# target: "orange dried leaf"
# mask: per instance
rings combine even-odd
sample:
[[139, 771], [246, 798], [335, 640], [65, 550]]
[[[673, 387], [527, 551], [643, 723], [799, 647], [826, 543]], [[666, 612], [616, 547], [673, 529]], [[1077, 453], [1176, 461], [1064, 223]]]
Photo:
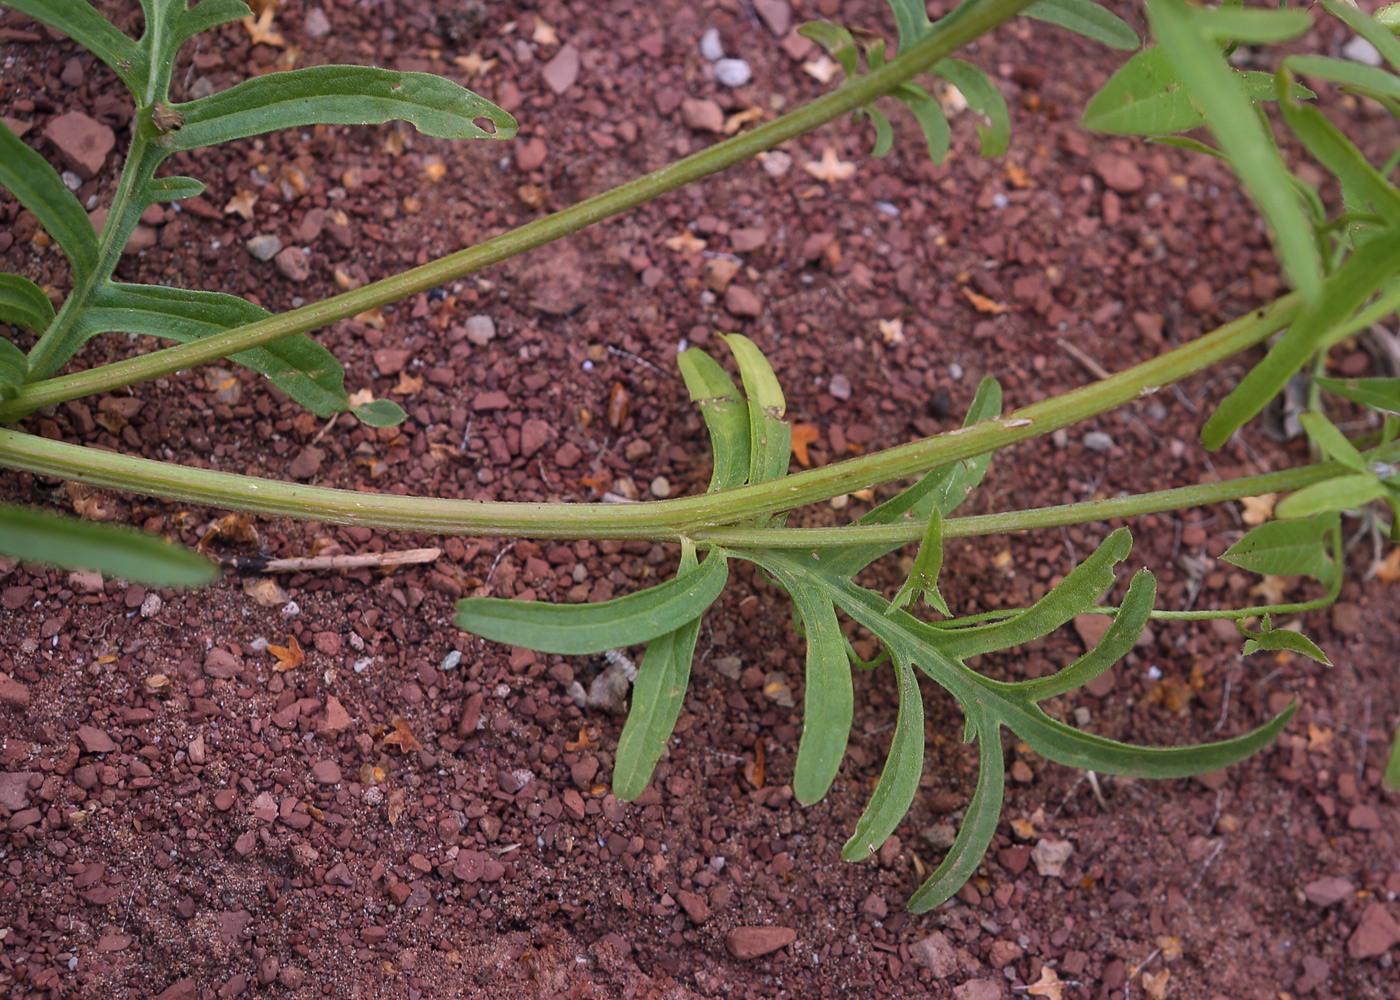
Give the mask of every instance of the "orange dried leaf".
[[601, 744], [591, 739], [586, 726], [581, 726], [579, 732], [577, 741], [566, 741], [565, 746], [566, 751], [572, 752], [576, 752], [584, 750], [595, 750], [601, 748]]
[[684, 230], [681, 234], [667, 239], [664, 244], [671, 250], [687, 254], [698, 253], [706, 248], [708, 242], [701, 239], [688, 230]]
[[834, 147], [828, 145], [824, 150], [820, 161], [807, 162], [803, 165], [805, 170], [816, 179], [825, 183], [830, 183], [847, 180], [856, 174], [856, 163], [841, 160]]
[[234, 197], [230, 199], [224, 208], [224, 214], [238, 214], [246, 221], [251, 221], [254, 214], [254, 207], [258, 200], [256, 193], [250, 190], [238, 189]]
[[814, 425], [803, 423], [796, 423], [791, 426], [791, 443], [792, 453], [802, 467], [808, 469], [811, 465], [811, 461], [808, 451], [808, 446], [821, 438], [820, 430]]
[[1031, 995], [1045, 997], [1051, 1000], [1062, 1000], [1063, 991], [1071, 984], [1060, 980], [1055, 970], [1047, 966], [1043, 966], [1041, 974], [1036, 983], [1031, 984], [1026, 987], [1026, 992]]
[[401, 788], [396, 788], [389, 793], [387, 805], [387, 817], [391, 827], [396, 827], [406, 809], [406, 791]]
[[241, 22], [244, 28], [248, 31], [252, 44], [265, 44], [276, 47], [281, 47], [285, 45], [284, 37], [280, 34], [270, 29], [276, 12], [276, 5], [270, 4], [264, 7], [256, 20], [252, 16], [244, 17]]
[[1005, 175], [1009, 183], [1015, 188], [1022, 189], [1034, 186], [1025, 169], [1013, 163], [1007, 163], [1005, 170]]
[[764, 787], [766, 778], [765, 769], [765, 742], [762, 738], [755, 743], [755, 760], [744, 765], [744, 775], [753, 788], [760, 789]]
[[1400, 578], [1400, 545], [1392, 549], [1385, 559], [1376, 564], [1375, 577], [1386, 583], [1393, 583]]
[[1256, 526], [1264, 523], [1273, 517], [1273, 509], [1277, 494], [1269, 493], [1259, 496], [1242, 498], [1240, 502], [1244, 505], [1245, 511], [1241, 517], [1244, 523], [1251, 526]]
[[406, 721], [400, 717], [395, 717], [392, 721], [395, 731], [385, 736], [383, 741], [387, 745], [397, 745], [405, 755], [423, 748], [411, 731]]
[[761, 107], [755, 107], [733, 114], [726, 119], [723, 128], [724, 134], [732, 135], [738, 131], [745, 125], [763, 118], [764, 112]]
[[284, 672], [302, 666], [305, 661], [305, 655], [295, 636], [289, 635], [287, 646], [268, 645], [267, 650], [277, 659], [272, 668], [276, 672]]
[[411, 395], [421, 391], [424, 380], [422, 376], [416, 377], [411, 376], [406, 373], [400, 373], [399, 382], [391, 391], [396, 394], [405, 395]]
[[999, 315], [1009, 311], [1009, 307], [977, 293], [968, 288], [964, 287], [963, 292], [975, 309], [980, 312]]

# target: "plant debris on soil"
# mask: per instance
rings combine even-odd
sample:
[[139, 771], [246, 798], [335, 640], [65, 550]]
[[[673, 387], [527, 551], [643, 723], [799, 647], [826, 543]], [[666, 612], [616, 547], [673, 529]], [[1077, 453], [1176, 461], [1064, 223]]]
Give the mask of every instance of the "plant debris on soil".
[[[270, 574], [235, 569], [200, 593], [157, 592], [84, 573], [0, 564], [0, 991], [11, 998], [626, 997], [1278, 998], [1395, 996], [1400, 882], [1397, 800], [1379, 781], [1400, 704], [1395, 573], [1364, 580], [1372, 552], [1357, 545], [1339, 604], [1303, 621], [1335, 667], [1282, 652], [1244, 658], [1232, 624], [1159, 623], [1116, 670], [1048, 707], [1092, 732], [1140, 743], [1177, 744], [1239, 735], [1297, 697], [1302, 707], [1280, 741], [1243, 765], [1192, 780], [1133, 782], [1076, 773], [1011, 746], [1006, 813], [991, 853], [954, 901], [918, 918], [903, 903], [948, 848], [976, 776], [952, 700], [929, 692], [927, 769], [911, 815], [866, 864], [842, 864], [838, 854], [880, 771], [897, 707], [889, 674], [860, 671], [850, 754], [825, 801], [802, 808], [787, 787], [801, 725], [802, 653], [785, 601], [744, 567], [707, 621], [678, 733], [644, 796], [628, 805], [608, 792], [624, 694], [594, 686], [610, 662], [500, 648], [453, 629], [452, 602], [467, 594], [591, 602], [631, 591], [673, 568], [676, 552], [652, 543], [431, 538], [248, 518], [5, 472], [4, 497], [136, 525], [225, 557], [332, 557], [440, 546], [435, 562]], [[1045, 24], [1019, 19], [971, 49], [1014, 109], [1010, 153], [981, 161], [969, 114], [954, 116], [954, 156], [935, 166], [907, 117], [889, 157], [869, 158], [870, 134], [846, 121], [514, 262], [317, 333], [346, 365], [348, 385], [400, 401], [410, 418], [397, 429], [316, 420], [245, 369], [197, 370], [31, 415], [24, 430], [130, 454], [352, 489], [505, 500], [647, 499], [703, 491], [709, 470], [704, 430], [673, 366], [681, 343], [714, 348], [719, 330], [748, 333], [772, 359], [813, 466], [956, 426], [981, 376], [995, 374], [1017, 406], [1125, 367], [1268, 301], [1282, 284], [1265, 233], [1226, 170], [1212, 159], [1081, 131], [1078, 111], [1123, 58]], [[821, 57], [792, 26], [820, 16], [892, 30], [883, 3], [822, 0], [682, 3], [291, 0], [186, 47], [173, 79], [189, 95], [290, 66], [362, 61], [445, 74], [497, 101], [522, 121], [514, 143], [449, 144], [403, 126], [310, 128], [177, 157], [172, 169], [208, 183], [203, 197], [150, 209], [118, 274], [124, 279], [232, 291], [279, 311], [421, 263], [655, 168], [823, 92]], [[1000, 454], [969, 513], [1062, 503], [1265, 471], [1306, 460], [1305, 445], [1251, 429], [1208, 458], [1196, 441], [1203, 416], [1247, 368], [1243, 358], [1091, 422]], [[73, 173], [79, 200], [98, 208], [113, 192], [132, 109], [113, 75], [66, 40], [14, 13], [0, 14], [5, 121]], [[1158, 574], [1162, 608], [1251, 605], [1258, 580], [1215, 560], [1246, 529], [1241, 506], [1137, 518], [1134, 560]], [[942, 591], [959, 614], [1032, 602], [1117, 524], [950, 542]], [[0, 266], [65, 293], [66, 263], [26, 211], [0, 200]], [[1008, 679], [1045, 674], [1077, 656], [1092, 636], [1067, 631], [977, 666]], [[795, 523], [843, 524], [878, 499], [862, 494], [795, 515]], [[1327, 92], [1354, 134], [1381, 144], [1379, 111]], [[108, 335], [78, 356], [88, 366], [155, 345]], [[74, 129], [116, 140], [114, 152], [64, 160]], [[1378, 373], [1360, 344], [1334, 354], [1345, 375]], [[700, 54], [706, 31], [748, 74]], [[1309, 45], [1329, 53], [1346, 40], [1332, 22]], [[109, 2], [126, 30], [140, 31], [134, 4]]]

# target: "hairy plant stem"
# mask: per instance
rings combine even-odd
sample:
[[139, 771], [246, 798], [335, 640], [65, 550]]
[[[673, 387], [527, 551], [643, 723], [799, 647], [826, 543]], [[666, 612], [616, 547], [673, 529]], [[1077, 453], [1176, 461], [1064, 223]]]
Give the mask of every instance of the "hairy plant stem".
[[[764, 513], [777, 513], [869, 485], [897, 479], [1004, 446], [1102, 412], [1157, 386], [1219, 359], [1241, 349], [1238, 337], [1252, 343], [1265, 338], [1274, 324], [1251, 314], [1252, 325], [1238, 322], [1119, 375], [976, 426], [762, 484], [686, 498], [638, 504], [484, 502], [366, 493], [286, 483], [132, 457], [0, 429], [0, 462], [18, 469], [138, 493], [269, 515], [428, 533], [549, 538], [611, 538], [673, 541], [688, 538], [713, 544], [811, 547], [852, 542], [895, 542], [917, 539], [921, 529], [917, 524], [834, 529], [764, 529], [725, 527]], [[946, 531], [953, 536], [1018, 530], [1141, 514], [1305, 486], [1344, 471], [1331, 463], [1231, 481], [1042, 510], [948, 520]], [[1213, 339], [1213, 350], [1200, 351], [1200, 343]], [[1291, 315], [1291, 303], [1274, 312]], [[1177, 355], [1195, 359], [1194, 368]]]
[[399, 300], [475, 272], [644, 203], [691, 182], [726, 169], [868, 104], [1018, 13], [1033, 0], [983, 0], [940, 21], [927, 36], [887, 64], [790, 113], [597, 196], [456, 253], [346, 293], [216, 335], [128, 360], [29, 385], [15, 398], [0, 404], [0, 422], [12, 421], [40, 407], [149, 380], [212, 361], [295, 334], [307, 332]]

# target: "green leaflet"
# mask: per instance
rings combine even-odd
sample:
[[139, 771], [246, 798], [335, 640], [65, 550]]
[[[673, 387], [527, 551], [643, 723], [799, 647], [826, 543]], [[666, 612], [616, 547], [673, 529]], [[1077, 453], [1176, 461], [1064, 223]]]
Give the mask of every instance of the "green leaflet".
[[116, 525], [94, 523], [7, 504], [0, 504], [0, 553], [10, 558], [69, 569], [87, 569], [150, 586], [185, 588], [205, 585], [219, 578], [220, 570], [218, 566], [198, 554], [154, 536]]
[[354, 416], [367, 426], [380, 428], [397, 426], [406, 419], [407, 413], [396, 403], [387, 399], [376, 399], [354, 406], [351, 410]]
[[1292, 283], [1308, 306], [1316, 306], [1322, 298], [1321, 262], [1309, 222], [1295, 193], [1278, 151], [1232, 69], [1200, 27], [1202, 13], [1182, 0], [1152, 0], [1147, 9], [1154, 33], [1177, 75], [1185, 82], [1232, 167], [1272, 229], [1276, 252]]
[[748, 482], [754, 484], [780, 478], [787, 474], [791, 453], [791, 431], [782, 419], [786, 405], [782, 390], [767, 360], [749, 338], [739, 334], [721, 334], [739, 366], [748, 403], [750, 446]]
[[[617, 745], [614, 768], [613, 789], [616, 798], [631, 802], [644, 791], [673, 732], [683, 704], [702, 617], [698, 615], [678, 628], [657, 637], [648, 644], [634, 680], [630, 709]], [[698, 566], [693, 546], [685, 545], [677, 576], [693, 572]]]
[[897, 719], [889, 753], [878, 783], [850, 838], [843, 848], [842, 859], [851, 862], [864, 860], [879, 849], [907, 814], [913, 801], [923, 772], [925, 743], [923, 702], [916, 675], [908, 661], [895, 657], [899, 696]]
[[32, 213], [65, 253], [73, 270], [75, 284], [84, 281], [97, 267], [97, 235], [85, 211], [65, 185], [56, 170], [40, 155], [19, 139], [10, 129], [0, 122], [0, 184], [7, 188], [21, 204]]
[[1231, 434], [1258, 413], [1317, 350], [1324, 346], [1333, 330], [1350, 318], [1388, 278], [1400, 271], [1400, 227], [1386, 227], [1354, 252], [1320, 285], [1317, 304], [1308, 307], [1272, 346], [1263, 361], [1253, 368], [1205, 423], [1201, 433], [1202, 444], [1211, 451], [1220, 448]]
[[1296, 491], [1275, 506], [1275, 514], [1281, 518], [1296, 518], [1307, 517], [1321, 512], [1359, 509], [1372, 501], [1387, 496], [1388, 490], [1375, 473], [1364, 472], [1327, 480]]
[[1256, 45], [1275, 44], [1290, 40], [1306, 32], [1311, 25], [1311, 18], [1305, 9], [1277, 9], [1273, 10], [1224, 5], [1216, 8], [1192, 7], [1188, 8], [1202, 33], [1220, 42], [1237, 41]]
[[981, 141], [981, 155], [986, 158], [1004, 155], [1009, 143], [1010, 123], [1008, 109], [1001, 92], [982, 70], [973, 64], [947, 57], [935, 64], [931, 70], [942, 76], [959, 89], [970, 107], [985, 118], [985, 124], [979, 120], [976, 127]]
[[1396, 734], [1393, 740], [1392, 749], [1383, 773], [1382, 780], [1384, 787], [1392, 791], [1400, 790], [1400, 726], [1397, 726]]
[[678, 355], [678, 363], [691, 400], [697, 403], [707, 426], [712, 448], [714, 466], [709, 491], [728, 489], [743, 485], [748, 475], [750, 460], [749, 414], [746, 402], [732, 380], [714, 359], [699, 349], [691, 348]]
[[[106, 282], [92, 297], [93, 304], [80, 314], [75, 329], [80, 343], [99, 333], [115, 331], [144, 334], [184, 343], [269, 317], [273, 314], [243, 299], [227, 294], [162, 286]], [[323, 418], [351, 408], [343, 386], [343, 371], [335, 356], [306, 335], [297, 335], [232, 355], [230, 360], [262, 373], [291, 398]]]
[[206, 186], [195, 178], [180, 176], [170, 176], [154, 179], [144, 192], [150, 203], [165, 202], [183, 200], [199, 196], [206, 190]]
[[946, 617], [953, 617], [938, 589], [937, 580], [943, 557], [942, 516], [936, 504], [932, 511], [909, 577], [890, 602], [890, 610], [905, 607], [914, 596], [921, 594], [924, 600]]
[[715, 550], [694, 570], [652, 588], [601, 603], [562, 605], [493, 598], [467, 598], [456, 603], [455, 625], [489, 640], [549, 653], [582, 655], [642, 643], [677, 629], [700, 615], [721, 593], [728, 576], [726, 555]]
[[238, 20], [252, 13], [249, 6], [241, 0], [200, 0], [194, 8], [185, 9], [188, 0], [156, 0], [167, 5], [178, 14], [178, 27], [174, 34], [178, 44], [193, 35], [220, 25]]
[[859, 55], [854, 38], [848, 29], [837, 23], [825, 21], [803, 23], [798, 29], [799, 34], [816, 42], [838, 61], [847, 77], [855, 77], [858, 72], [858, 59]]
[[1339, 570], [1330, 557], [1326, 539], [1339, 528], [1339, 516], [1334, 512], [1303, 519], [1270, 521], [1255, 527], [1219, 557], [1223, 560], [1255, 573], [1274, 576], [1305, 575], [1330, 585]]
[[1322, 5], [1326, 11], [1344, 22], [1361, 36], [1372, 43], [1380, 54], [1395, 70], [1400, 71], [1400, 41], [1391, 31], [1363, 12], [1353, 4], [1331, 0], [1326, 0]]
[[1247, 656], [1259, 651], [1276, 650], [1284, 650], [1295, 652], [1328, 666], [1332, 665], [1330, 661], [1318, 646], [1301, 633], [1286, 629], [1273, 627], [1269, 615], [1264, 614], [1261, 633], [1250, 633], [1241, 626], [1240, 630], [1247, 639], [1241, 654]]
[[914, 116], [924, 135], [929, 156], [936, 163], [942, 164], [948, 153], [951, 143], [951, 132], [945, 115], [940, 104], [918, 85], [907, 82], [895, 90], [894, 95], [904, 102]]
[[0, 322], [21, 326], [37, 333], [42, 333], [54, 319], [55, 312], [49, 299], [40, 287], [32, 281], [19, 275], [0, 272]]
[[[8, 339], [0, 338], [0, 399], [6, 400], [15, 398], [23, 387], [28, 371], [28, 361], [26, 355]], [[0, 313], [2, 319], [4, 313]]]
[[[281, 129], [318, 124], [375, 124], [397, 119], [408, 121], [424, 134], [447, 138], [509, 138], [516, 133], [516, 119], [490, 102], [448, 80], [423, 73], [405, 73], [369, 67], [318, 66], [253, 78], [226, 90], [172, 108], [186, 117], [185, 125], [158, 140], [170, 151], [193, 149]], [[495, 124], [496, 132], [487, 132], [475, 121], [484, 118]]]
[[774, 574], [789, 593], [806, 632], [807, 647], [802, 731], [793, 777], [793, 795], [803, 804], [814, 804], [825, 796], [844, 759], [852, 723], [854, 702], [851, 668], [846, 651], [846, 639], [840, 628], [831, 596], [798, 578], [779, 570]]
[[1307, 434], [1328, 457], [1357, 472], [1370, 473], [1369, 464], [1357, 449], [1334, 424], [1319, 412], [1310, 411], [1301, 415], [1300, 420]]
[[64, 33], [99, 58], [118, 76], [133, 94], [139, 94], [144, 88], [148, 67], [146, 56], [137, 43], [109, 22], [86, 0], [6, 0], [4, 4]]
[[1023, 11], [1024, 15], [1071, 31], [1116, 49], [1131, 51], [1139, 46], [1138, 34], [1121, 18], [1090, 0], [1038, 0]]
[[1400, 378], [1375, 378], [1351, 379], [1315, 378], [1317, 384], [1331, 393], [1364, 405], [1380, 410], [1393, 413], [1400, 413]]

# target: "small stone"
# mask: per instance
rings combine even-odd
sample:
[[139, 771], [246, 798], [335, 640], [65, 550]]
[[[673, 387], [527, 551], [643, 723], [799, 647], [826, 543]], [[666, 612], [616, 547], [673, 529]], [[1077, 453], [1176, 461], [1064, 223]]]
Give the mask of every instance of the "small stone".
[[724, 123], [724, 112], [715, 101], [699, 99], [687, 99], [681, 104], [682, 119], [685, 125], [693, 130], [719, 133], [723, 131]]
[[468, 318], [464, 325], [466, 339], [476, 346], [485, 346], [496, 337], [496, 329], [494, 321], [489, 315], [477, 314]]
[[910, 945], [910, 953], [913, 960], [920, 965], [930, 970], [937, 979], [944, 978], [959, 970], [961, 964], [953, 946], [945, 934], [936, 931], [928, 936]]
[[339, 632], [329, 631], [316, 632], [313, 638], [314, 645], [318, 652], [333, 656], [339, 654], [342, 648], [343, 640]]
[[154, 592], [148, 592], [142, 602], [139, 609], [140, 616], [144, 619], [150, 618], [159, 613], [163, 606], [163, 600], [159, 594]]
[[1377, 67], [1381, 65], [1382, 58], [1376, 47], [1368, 40], [1359, 36], [1352, 38], [1341, 47], [1341, 54], [1346, 58], [1370, 66]]
[[754, 292], [737, 285], [731, 285], [726, 292], [724, 300], [725, 309], [732, 315], [736, 317], [758, 317], [762, 311], [762, 302]]
[[310, 277], [311, 271], [307, 254], [299, 247], [287, 247], [275, 255], [274, 264], [282, 275], [292, 282], [299, 283], [306, 281]]
[[1012, 964], [1020, 959], [1024, 953], [1022, 948], [1012, 940], [998, 939], [992, 943], [987, 962], [994, 968], [1000, 969]]
[[23, 684], [10, 678], [0, 677], [0, 703], [11, 710], [20, 711], [27, 709], [30, 703], [30, 695], [27, 687]]
[[155, 1000], [197, 1000], [198, 994], [198, 988], [196, 982], [193, 978], [187, 978], [179, 981], [168, 987], [155, 997]]
[[511, 402], [510, 398], [504, 391], [490, 391], [477, 394], [472, 403], [473, 410], [477, 412], [483, 412], [510, 408]]
[[888, 914], [888, 905], [884, 897], [876, 893], [871, 893], [863, 901], [860, 908], [862, 914], [876, 920], [883, 920]]
[[694, 892], [681, 890], [676, 893], [676, 898], [691, 921], [696, 924], [702, 924], [709, 919], [712, 914], [711, 909], [704, 897]]
[[469, 884], [480, 881], [485, 877], [489, 856], [483, 852], [473, 851], [463, 851], [458, 855], [452, 870], [453, 875], [458, 879]]
[[1005, 993], [998, 984], [989, 979], [974, 979], [953, 988], [952, 995], [955, 1000], [1003, 1000]]
[[29, 803], [30, 794], [28, 786], [30, 776], [30, 772], [0, 772], [0, 807], [12, 812], [17, 812], [27, 807]]
[[837, 400], [848, 400], [852, 393], [852, 386], [849, 377], [843, 374], [837, 374], [831, 378], [828, 384], [828, 393]]
[[735, 253], [744, 253], [751, 252], [760, 248], [764, 245], [767, 239], [767, 231], [761, 228], [735, 228], [730, 233], [731, 245]]
[[246, 857], [254, 851], [258, 840], [256, 831], [251, 829], [241, 833], [234, 843], [234, 850], [241, 857]]
[[554, 429], [552, 425], [543, 420], [533, 418], [525, 421], [521, 427], [520, 438], [520, 448], [522, 456], [527, 459], [533, 458], [552, 438], [554, 434]]
[[257, 971], [257, 979], [260, 985], [269, 985], [276, 980], [280, 965], [278, 957], [269, 955], [259, 963]]
[[772, 926], [740, 926], [726, 934], [726, 946], [732, 956], [740, 960], [747, 960], [763, 956], [792, 944], [796, 940], [797, 932], [791, 928]]
[[576, 83], [580, 70], [580, 58], [577, 49], [570, 43], [561, 47], [559, 51], [541, 70], [541, 74], [546, 84], [553, 93], [561, 96]]
[[666, 499], [670, 497], [672, 490], [671, 484], [666, 477], [659, 476], [652, 480], [649, 488], [652, 495], [658, 499]]
[[339, 783], [342, 779], [342, 772], [338, 764], [333, 761], [324, 760], [316, 762], [310, 769], [310, 774], [313, 780], [322, 785], [333, 785]]
[[303, 30], [307, 36], [313, 39], [321, 39], [327, 37], [332, 29], [330, 21], [324, 10], [320, 7], [314, 7], [307, 13], [303, 23]]
[[375, 366], [379, 373], [386, 376], [398, 374], [402, 371], [413, 355], [412, 351], [406, 349], [387, 348], [374, 351], [372, 355]]
[[273, 259], [281, 249], [280, 239], [275, 234], [258, 234], [248, 239], [245, 244], [245, 248], [253, 256], [259, 260], [265, 262]]
[[775, 37], [781, 39], [790, 32], [792, 20], [792, 13], [788, 0], [754, 0], [753, 6], [755, 11]]
[[1293, 989], [1297, 995], [1304, 995], [1315, 990], [1328, 981], [1331, 972], [1330, 965], [1323, 959], [1317, 956], [1305, 956], [1302, 960], [1303, 975], [1294, 984]]
[[460, 665], [462, 658], [462, 653], [458, 650], [454, 649], [448, 652], [440, 664], [440, 669], [444, 672], [449, 672], [456, 669]]
[[1350, 637], [1358, 635], [1362, 632], [1363, 625], [1361, 609], [1354, 603], [1342, 601], [1333, 605], [1331, 611], [1331, 621], [1333, 629], [1342, 635]]
[[718, 83], [731, 89], [743, 86], [751, 80], [752, 74], [749, 64], [745, 60], [733, 58], [725, 58], [717, 61], [714, 65], [715, 78]]
[[725, 53], [719, 29], [710, 28], [702, 35], [699, 46], [700, 55], [708, 62], [715, 62], [723, 58]]
[[1107, 187], [1120, 194], [1129, 194], [1137, 192], [1145, 186], [1146, 180], [1141, 170], [1133, 160], [1123, 155], [1111, 153], [1103, 153], [1093, 159], [1094, 170]]
[[1063, 840], [1040, 839], [1032, 850], [1031, 858], [1039, 874], [1044, 877], [1057, 878], [1062, 875], [1066, 863], [1075, 849], [1071, 842]]
[[1358, 804], [1349, 811], [1347, 821], [1349, 827], [1355, 830], [1372, 831], [1381, 829], [1382, 823], [1379, 813], [1373, 806]]
[[83, 725], [78, 728], [78, 738], [87, 752], [92, 753], [109, 753], [117, 750], [118, 746], [104, 730], [90, 725]]
[[1107, 452], [1113, 450], [1115, 443], [1112, 437], [1106, 433], [1098, 431], [1092, 431], [1085, 434], [1081, 440], [1086, 449], [1097, 452]]
[[61, 160], [84, 179], [92, 179], [103, 169], [106, 158], [115, 146], [116, 138], [112, 129], [79, 112], [69, 112], [54, 119], [45, 127], [44, 134], [56, 147]]
[[543, 139], [537, 137], [533, 137], [516, 146], [515, 155], [516, 167], [523, 172], [528, 172], [538, 169], [544, 162], [548, 153], [548, 149]]
[[187, 746], [187, 754], [191, 764], [198, 765], [202, 765], [206, 763], [207, 755], [207, 748], [202, 734], [195, 737]]
[[1382, 956], [1400, 941], [1400, 927], [1382, 902], [1375, 901], [1367, 906], [1357, 927], [1347, 943], [1348, 954], [1355, 960]]
[[1310, 882], [1303, 886], [1303, 894], [1311, 904], [1321, 907], [1331, 906], [1348, 898], [1355, 892], [1355, 886], [1349, 880], [1335, 876], [1327, 876]]
[[344, 862], [337, 864], [326, 872], [325, 879], [326, 883], [346, 887], [351, 887], [355, 886], [355, 879]]
[[1209, 282], [1202, 280], [1193, 283], [1187, 291], [1185, 297], [1185, 302], [1189, 310], [1197, 315], [1202, 315], [1211, 311], [1214, 306], [1214, 292]]
[[349, 728], [353, 720], [336, 696], [328, 696], [323, 714], [316, 723], [316, 735], [324, 740], [333, 741]]
[[103, 592], [104, 584], [102, 575], [96, 571], [79, 570], [69, 573], [69, 587], [77, 592], [87, 594], [97, 594]]
[[100, 936], [96, 946], [97, 952], [108, 953], [123, 951], [130, 945], [134, 939], [131, 935], [121, 934], [111, 934]]
[[325, 455], [323, 450], [315, 446], [308, 446], [301, 450], [288, 466], [288, 474], [295, 479], [308, 479], [318, 473]]
[[306, 972], [298, 967], [283, 967], [278, 974], [278, 982], [284, 987], [290, 990], [297, 990], [304, 984], [306, 977]]

